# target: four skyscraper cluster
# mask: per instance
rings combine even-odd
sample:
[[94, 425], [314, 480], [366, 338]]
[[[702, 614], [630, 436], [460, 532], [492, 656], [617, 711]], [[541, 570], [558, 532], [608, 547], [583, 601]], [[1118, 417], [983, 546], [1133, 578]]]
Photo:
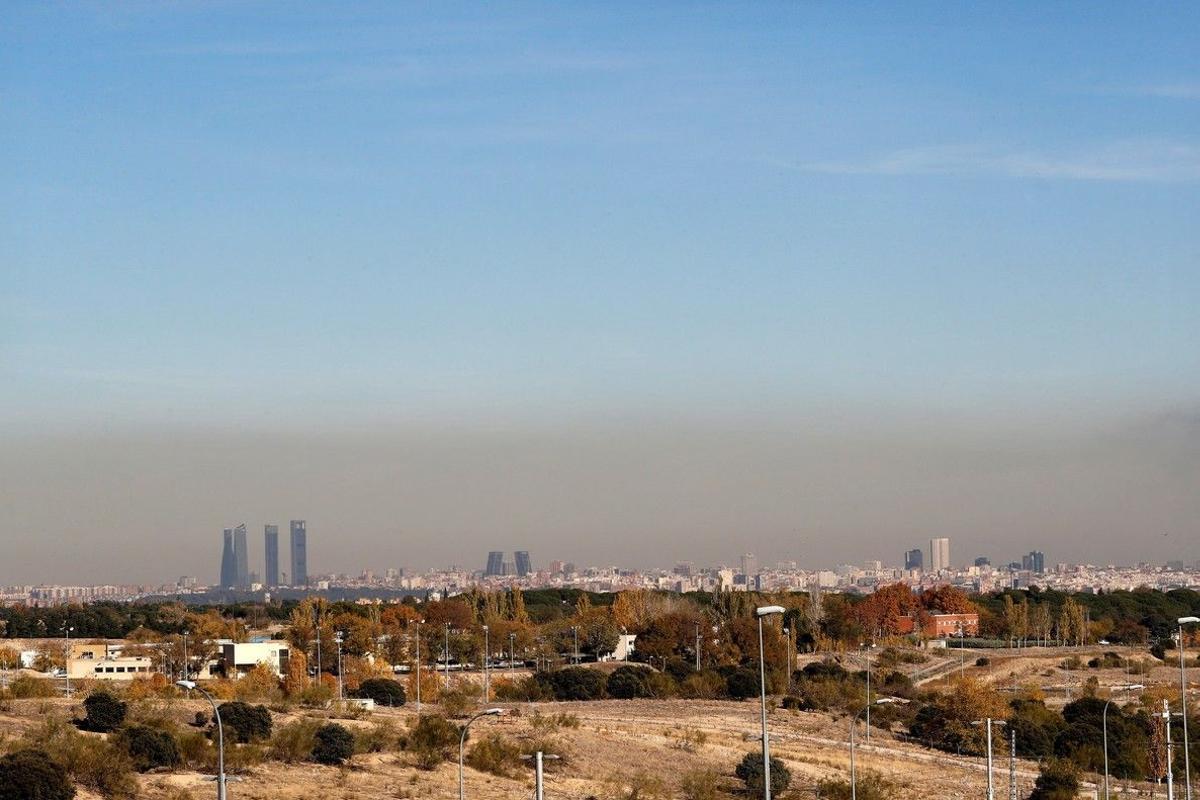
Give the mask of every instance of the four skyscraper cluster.
[[[279, 561], [278, 526], [270, 524], [264, 525], [265, 571], [262, 582], [267, 589], [282, 586], [306, 586], [308, 582], [306, 521], [293, 519], [290, 523], [290, 572], [281, 573]], [[220, 586], [224, 588], [249, 589], [252, 584], [248, 563], [247, 529], [244, 523], [232, 528], [224, 528], [220, 576]]]

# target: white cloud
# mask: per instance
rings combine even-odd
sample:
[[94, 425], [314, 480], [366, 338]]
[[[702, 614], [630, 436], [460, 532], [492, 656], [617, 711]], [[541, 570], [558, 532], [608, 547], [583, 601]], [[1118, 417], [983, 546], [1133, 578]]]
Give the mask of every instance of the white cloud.
[[936, 146], [900, 149], [877, 156], [850, 160], [794, 162], [774, 161], [778, 165], [805, 172], [854, 175], [938, 175], [1080, 180], [1095, 181], [1187, 182], [1200, 180], [1200, 146], [1183, 142], [1138, 140], [1112, 143], [1103, 146], [1056, 153], [971, 146]]

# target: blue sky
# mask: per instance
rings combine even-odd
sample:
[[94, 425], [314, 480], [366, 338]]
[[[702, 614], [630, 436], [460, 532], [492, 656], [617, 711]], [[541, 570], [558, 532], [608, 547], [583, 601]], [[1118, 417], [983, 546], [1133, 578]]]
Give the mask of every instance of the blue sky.
[[1194, 399], [1200, 362], [1197, 190], [1200, 179], [1198, 12], [1183, 5], [1006, 4], [1004, 8], [823, 4], [448, 4], [29, 4], [9, 6], [0, 35], [0, 145], [7, 154], [0, 206], [5, 247], [0, 419], [34, 427], [100, 419], [226, 423], [522, 414], [729, 413], [815, 402], [904, 408], [1033, 405], [1054, 394], [1131, 404]]
[[[182, 523], [200, 544], [169, 569], [195, 573], [222, 525], [309, 518], [315, 560], [343, 568], [414, 564], [382, 545], [400, 524], [432, 564], [464, 560], [449, 542], [520, 543], [550, 557], [565, 518], [577, 519], [574, 558], [604, 560], [611, 549], [660, 563], [678, 557], [889, 558], [936, 535], [952, 535], [963, 557], [1008, 536], [1015, 546], [1136, 560], [1145, 527], [1200, 542], [1195, 480], [1200, 474], [1200, 9], [1190, 4], [418, 3], [7, 3], [0, 32], [0, 433], [23, 444], [0, 454], [0, 482], [8, 487], [0, 533], [40, 532], [85, 552], [94, 529], [125, 534], [112, 574], [131, 574], [145, 537]], [[270, 483], [250, 466], [287, 451], [293, 464]], [[58, 570], [52, 551], [29, 539], [23, 562]], [[296, 432], [313, 437], [309, 460], [295, 454]], [[795, 531], [823, 545], [797, 555]], [[474, 507], [457, 507], [468, 474]], [[340, 524], [337, 553], [321, 542]], [[421, 491], [394, 497], [400, 479]]]

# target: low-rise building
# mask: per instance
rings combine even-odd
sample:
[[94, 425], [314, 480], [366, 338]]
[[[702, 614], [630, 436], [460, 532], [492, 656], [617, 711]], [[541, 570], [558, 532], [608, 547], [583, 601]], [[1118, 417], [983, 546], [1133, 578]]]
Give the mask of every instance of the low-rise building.
[[73, 679], [130, 680], [139, 676], [147, 676], [154, 671], [152, 658], [142, 656], [128, 656], [123, 654], [123, 646], [118, 644], [80, 642], [72, 644], [67, 661], [67, 674]]
[[273, 671], [277, 677], [283, 678], [287, 674], [290, 646], [286, 641], [271, 640], [263, 642], [221, 642], [219, 646], [219, 669], [223, 671], [226, 677], [236, 679], [242, 677], [261, 663]]

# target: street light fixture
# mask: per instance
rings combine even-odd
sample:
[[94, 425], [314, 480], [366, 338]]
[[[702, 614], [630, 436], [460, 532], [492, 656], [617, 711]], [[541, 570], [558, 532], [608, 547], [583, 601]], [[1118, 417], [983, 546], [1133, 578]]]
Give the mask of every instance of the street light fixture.
[[344, 702], [344, 690], [342, 660], [342, 652], [343, 634], [339, 630], [335, 635], [335, 640], [337, 651], [338, 690], [338, 696], [339, 702]]
[[489, 664], [490, 652], [489, 626], [485, 624], [481, 627], [485, 638], [483, 654], [483, 702], [486, 703], [490, 701]]
[[1187, 684], [1186, 679], [1184, 625], [1200, 623], [1200, 617], [1192, 616], [1179, 617], [1177, 623], [1179, 627], [1179, 651], [1181, 698], [1181, 707], [1183, 726], [1185, 769], [1185, 782], [1186, 800], [1192, 800], [1192, 793], [1190, 775], [1190, 761], [1186, 698]]
[[421, 626], [426, 621], [423, 619], [416, 620], [416, 710], [419, 717], [421, 710], [421, 666], [420, 635]]
[[199, 691], [209, 702], [213, 709], [218, 731], [218, 761], [217, 794], [218, 800], [226, 800], [226, 777], [224, 767], [224, 757], [223, 726], [218, 707], [213, 698], [208, 692], [198, 686], [193, 680], [181, 680], [176, 682], [177, 686], [189, 691]]
[[[1104, 800], [1109, 800], [1109, 754], [1107, 734], [1107, 712], [1112, 700], [1111, 696], [1105, 703], [1102, 714], [1103, 747], [1104, 751]], [[1124, 690], [1138, 690], [1146, 688], [1141, 684], [1129, 684], [1116, 688]]]
[[993, 764], [992, 728], [993, 724], [1008, 724], [1003, 720], [997, 720], [989, 717], [984, 719], [971, 722], [970, 725], [986, 725], [987, 787], [987, 800], [995, 800], [995, 794]]
[[535, 800], [544, 800], [543, 764], [544, 760], [558, 760], [561, 756], [554, 754], [547, 754], [539, 750], [532, 756], [523, 754], [520, 758], [534, 761], [535, 769]]
[[864, 712], [869, 711], [870, 705], [883, 705], [897, 703], [906, 703], [907, 701], [899, 698], [889, 697], [878, 698], [874, 703], [870, 702], [851, 719], [849, 735], [851, 786], [851, 800], [856, 800], [856, 769], [855, 748], [856, 742], [855, 733], [857, 722]]
[[468, 721], [464, 726], [460, 734], [460, 753], [458, 773], [459, 783], [459, 800], [464, 800], [465, 796], [464, 789], [464, 752], [465, 738], [470, 725], [476, 720], [484, 716], [497, 716], [503, 713], [501, 708], [491, 708], [478, 713], [472, 717]]
[[756, 609], [756, 615], [758, 619], [758, 626], [760, 657], [760, 683], [761, 713], [764, 792], [764, 800], [771, 800], [771, 788], [769, 742], [767, 719], [765, 673], [765, 653], [763, 637], [763, 618], [772, 615], [781, 615], [785, 613], [785, 609], [780, 606], [764, 606]]
[[64, 666], [65, 682], [65, 692], [67, 697], [71, 697], [70, 674], [70, 634], [73, 630], [73, 627], [64, 624], [62, 628], [65, 638]]

